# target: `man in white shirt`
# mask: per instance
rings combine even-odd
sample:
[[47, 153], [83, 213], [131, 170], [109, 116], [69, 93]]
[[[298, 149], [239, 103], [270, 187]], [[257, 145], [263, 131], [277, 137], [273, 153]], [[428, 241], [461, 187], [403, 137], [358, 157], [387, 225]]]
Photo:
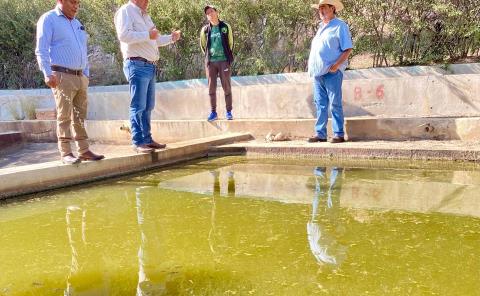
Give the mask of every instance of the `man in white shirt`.
[[142, 153], [149, 153], [156, 149], [163, 149], [167, 145], [157, 143], [152, 139], [150, 122], [151, 118], [151, 113], [154, 108], [155, 100], [156, 64], [159, 58], [159, 54], [158, 47], [171, 44], [179, 40], [181, 35], [181, 31], [175, 31], [169, 35], [160, 35], [149, 15], [146, 12], [148, 6], [149, 0], [131, 0], [125, 4], [116, 12], [114, 20], [118, 38], [121, 46], [121, 50], [124, 60], [124, 74], [129, 82], [131, 99], [130, 108], [130, 117], [132, 140], [135, 150]]

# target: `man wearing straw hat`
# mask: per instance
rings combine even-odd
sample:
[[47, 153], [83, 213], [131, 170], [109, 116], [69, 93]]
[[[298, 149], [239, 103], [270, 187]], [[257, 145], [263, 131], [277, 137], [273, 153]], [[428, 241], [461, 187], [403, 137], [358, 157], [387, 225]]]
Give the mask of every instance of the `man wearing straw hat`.
[[351, 35], [348, 25], [343, 21], [337, 18], [336, 14], [344, 8], [343, 4], [337, 0], [320, 0], [318, 4], [312, 5], [313, 8], [317, 9], [321, 20], [318, 31], [312, 41], [311, 49], [308, 64], [308, 70], [310, 77], [314, 78], [313, 88], [314, 100], [317, 110], [317, 120], [315, 126], [316, 135], [308, 139], [308, 142], [327, 142], [327, 134], [328, 108], [330, 106], [332, 116], [333, 138], [329, 141], [332, 143], [340, 143], [345, 141], [344, 136], [344, 119], [342, 103], [342, 89], [343, 73], [347, 67], [348, 59], [353, 47]]

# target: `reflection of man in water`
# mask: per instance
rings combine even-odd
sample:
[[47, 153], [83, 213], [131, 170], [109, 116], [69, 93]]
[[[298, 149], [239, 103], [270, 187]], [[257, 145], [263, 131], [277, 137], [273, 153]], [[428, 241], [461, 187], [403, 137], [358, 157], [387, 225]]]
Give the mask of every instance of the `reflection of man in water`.
[[154, 187], [143, 186], [136, 189], [136, 198], [137, 220], [139, 228], [141, 240], [138, 255], [139, 270], [138, 275], [137, 296], [150, 295], [158, 295], [161, 293], [165, 293], [166, 288], [165, 283], [165, 273], [160, 270], [161, 266], [161, 254], [159, 254], [161, 247], [158, 235], [159, 227], [156, 222], [148, 218], [148, 212], [153, 210], [148, 205], [148, 196], [145, 192], [150, 188]]
[[[212, 171], [210, 172], [213, 177], [213, 190], [212, 199], [211, 222], [211, 227], [208, 236], [208, 240], [211, 251], [214, 257], [215, 262], [220, 262], [221, 258], [220, 254], [216, 250], [215, 245], [219, 243], [215, 241], [222, 235], [217, 231], [215, 223], [216, 217], [216, 198], [221, 197], [220, 172], [218, 171]], [[227, 183], [227, 197], [235, 197], [235, 182], [234, 175], [233, 171], [228, 171], [227, 176], [228, 176]]]
[[66, 225], [69, 245], [71, 249], [71, 264], [69, 273], [67, 277], [67, 287], [64, 291], [64, 296], [77, 295], [103, 295], [108, 294], [108, 289], [105, 285], [106, 280], [98, 261], [98, 254], [95, 254], [95, 250], [92, 250], [92, 245], [87, 244], [86, 229], [87, 211], [77, 206], [68, 206], [66, 212]]
[[[220, 172], [218, 171], [212, 171], [210, 172], [214, 179], [213, 182], [213, 196], [218, 198], [221, 194], [220, 177]], [[228, 176], [227, 185], [227, 196], [230, 197], [235, 197], [235, 185], [234, 172], [232, 171], [228, 171], [227, 176]]]
[[[338, 176], [342, 174], [343, 169], [335, 167], [331, 169], [328, 187], [328, 191], [322, 190], [322, 186], [327, 187], [327, 169], [323, 167], [317, 167], [314, 169], [315, 183], [315, 191], [312, 206], [312, 215], [311, 219], [307, 224], [307, 232], [309, 244], [312, 253], [318, 262], [320, 264], [339, 265], [343, 259], [345, 252], [345, 247], [337, 243], [335, 236], [341, 233], [341, 225], [338, 225], [339, 221], [337, 216], [339, 209], [339, 195], [336, 190], [341, 187], [337, 182]], [[325, 215], [323, 221], [318, 219], [320, 213]], [[334, 233], [327, 233], [327, 229], [332, 229]]]

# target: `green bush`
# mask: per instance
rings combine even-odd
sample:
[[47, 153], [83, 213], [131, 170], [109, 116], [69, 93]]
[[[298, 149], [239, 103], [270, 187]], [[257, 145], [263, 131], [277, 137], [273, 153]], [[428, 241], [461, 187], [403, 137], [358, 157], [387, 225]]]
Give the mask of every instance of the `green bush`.
[[[344, 0], [345, 8], [339, 15], [350, 24], [355, 43], [354, 54], [373, 54], [372, 66], [388, 66], [455, 62], [468, 56], [478, 56], [480, 45], [480, 7], [475, 0], [413, 0], [409, 2], [394, 0]], [[316, 1], [296, 0], [215, 0], [208, 2], [219, 7], [221, 18], [231, 24], [234, 31], [236, 60], [233, 69], [234, 75], [250, 75], [285, 72], [305, 71], [311, 42], [317, 28], [317, 17], [309, 6]], [[0, 88], [15, 88], [38, 87], [43, 85], [42, 76], [38, 70], [34, 54], [35, 40], [35, 23], [40, 15], [54, 6], [56, 1], [34, 0], [29, 1], [12, 0], [0, 2], [0, 64]], [[160, 32], [167, 33], [176, 28], [183, 31], [183, 39], [175, 45], [160, 49], [161, 57], [159, 63], [158, 80], [163, 81], [204, 77], [203, 57], [198, 45], [199, 30], [205, 22], [203, 7], [205, 3], [194, 0], [158, 0], [150, 2], [149, 11]], [[78, 17], [85, 25], [90, 36], [90, 46], [100, 46], [104, 52], [114, 55], [118, 63], [122, 62], [113, 22], [114, 12], [127, 0], [82, 0], [82, 8]]]
[[373, 66], [409, 65], [448, 62], [454, 62], [472, 55], [478, 56], [480, 45], [480, 7], [476, 1], [470, 0], [415, 0], [406, 2], [395, 0], [366, 0], [360, 1], [346, 0], [345, 18], [354, 32], [356, 52], [370, 53], [374, 55]]
[[36, 21], [48, 8], [53, 6], [54, 1], [35, 0], [25, 1], [14, 0], [12, 1], [0, 1], [0, 88], [29, 88], [38, 87], [43, 80], [43, 75], [39, 72], [34, 52], [35, 46], [35, 41]]

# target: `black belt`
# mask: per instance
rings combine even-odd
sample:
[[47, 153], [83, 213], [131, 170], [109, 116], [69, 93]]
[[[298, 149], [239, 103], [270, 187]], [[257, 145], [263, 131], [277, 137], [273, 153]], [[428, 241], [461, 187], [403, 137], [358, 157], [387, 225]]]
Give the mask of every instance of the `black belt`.
[[128, 57], [127, 60], [135, 60], [144, 62], [154, 65], [156, 64], [156, 62], [150, 61], [144, 58], [140, 57]]
[[83, 71], [81, 70], [75, 70], [59, 66], [53, 65], [51, 67], [52, 71], [61, 72], [78, 76], [82, 76], [83, 75]]

